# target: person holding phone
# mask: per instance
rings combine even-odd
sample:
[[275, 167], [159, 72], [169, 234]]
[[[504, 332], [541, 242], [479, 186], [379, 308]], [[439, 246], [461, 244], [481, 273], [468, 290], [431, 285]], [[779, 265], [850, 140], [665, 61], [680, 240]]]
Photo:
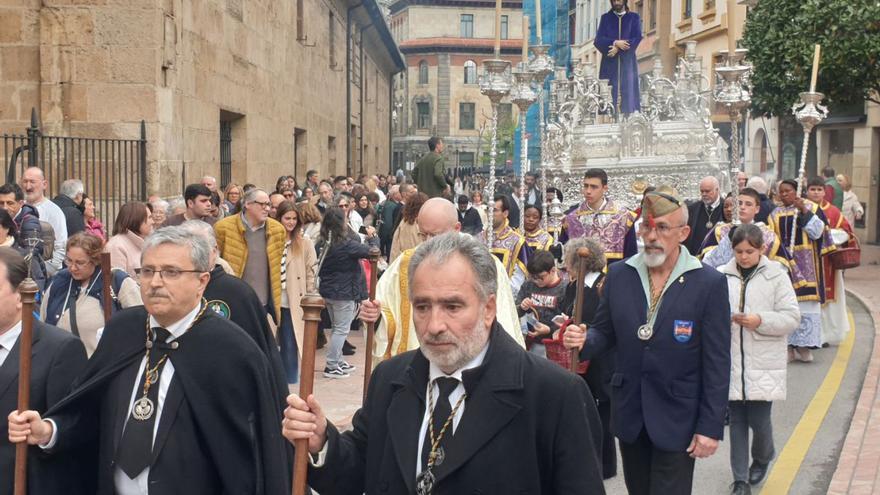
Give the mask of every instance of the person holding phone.
[[[775, 452], [772, 433], [771, 410], [772, 401], [786, 399], [787, 336], [799, 327], [800, 317], [797, 298], [786, 271], [764, 255], [764, 235], [761, 228], [753, 224], [745, 224], [738, 227], [732, 235], [734, 258], [718, 269], [727, 276], [731, 311], [731, 374], [729, 400], [731, 464], [734, 480], [731, 493], [739, 495], [752, 493], [750, 486], [763, 482]], [[752, 433], [751, 449], [752, 463], [749, 467], [749, 429]]]

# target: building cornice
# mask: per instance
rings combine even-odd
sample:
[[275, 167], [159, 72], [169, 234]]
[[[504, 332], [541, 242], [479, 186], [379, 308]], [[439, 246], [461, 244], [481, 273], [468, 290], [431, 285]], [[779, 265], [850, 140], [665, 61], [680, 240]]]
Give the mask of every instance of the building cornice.
[[[400, 43], [400, 51], [405, 54], [412, 54], [442, 52], [477, 53], [494, 53], [494, 40], [489, 38], [444, 38], [423, 38], [407, 40]], [[516, 54], [521, 52], [522, 44], [522, 39], [501, 40], [501, 53], [506, 54]]]
[[[390, 13], [395, 14], [411, 6], [437, 6], [463, 8], [495, 8], [495, 2], [491, 0], [398, 0], [389, 5]], [[523, 0], [502, 0], [502, 8], [507, 9], [522, 9], [523, 5]]]

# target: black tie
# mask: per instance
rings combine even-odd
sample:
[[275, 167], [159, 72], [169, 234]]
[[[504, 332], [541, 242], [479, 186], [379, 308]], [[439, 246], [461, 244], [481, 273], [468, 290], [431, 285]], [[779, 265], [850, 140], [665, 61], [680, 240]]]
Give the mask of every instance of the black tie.
[[[434, 438], [440, 436], [444, 425], [450, 418], [452, 412], [452, 408], [450, 402], [450, 395], [457, 387], [460, 383], [458, 379], [449, 377], [441, 377], [434, 380], [439, 388], [439, 397], [435, 403], [431, 418], [433, 426]], [[432, 447], [430, 428], [426, 428], [426, 431], [421, 453], [421, 462], [423, 471], [427, 468], [429, 455], [431, 451]], [[443, 448], [448, 444], [453, 434], [453, 421], [451, 419], [446, 431], [441, 438], [438, 449]], [[435, 460], [435, 465], [441, 464]]]
[[[134, 479], [149, 466], [152, 455], [153, 434], [154, 426], [158, 412], [159, 379], [151, 385], [146, 396], [153, 403], [153, 411], [149, 418], [141, 420], [134, 417], [134, 405], [126, 423], [123, 435], [119, 444], [116, 456], [117, 464], [129, 478]], [[161, 360], [167, 353], [168, 348], [165, 344], [170, 334], [165, 328], [153, 328], [154, 338], [154, 344], [150, 352], [146, 370], [156, 369], [156, 376], [160, 377], [166, 360]], [[138, 388], [135, 393], [135, 402], [142, 397], [146, 371], [140, 375]]]
[[711, 216], [714, 208], [712, 207], [714, 206], [707, 206], [706, 210], [707, 212], [708, 217], [711, 219]]

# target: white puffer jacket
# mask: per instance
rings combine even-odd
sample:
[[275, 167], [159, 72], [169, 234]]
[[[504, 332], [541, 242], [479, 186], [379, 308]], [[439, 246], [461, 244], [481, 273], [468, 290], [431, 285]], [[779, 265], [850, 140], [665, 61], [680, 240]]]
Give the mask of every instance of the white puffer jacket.
[[735, 258], [718, 269], [727, 276], [731, 311], [735, 313], [758, 314], [762, 323], [754, 332], [732, 323], [731, 332], [731, 372], [729, 400], [761, 400], [765, 401], [782, 400], [786, 399], [787, 335], [798, 328], [800, 319], [799, 305], [788, 274], [777, 264], [762, 256], [757, 267], [744, 285]]

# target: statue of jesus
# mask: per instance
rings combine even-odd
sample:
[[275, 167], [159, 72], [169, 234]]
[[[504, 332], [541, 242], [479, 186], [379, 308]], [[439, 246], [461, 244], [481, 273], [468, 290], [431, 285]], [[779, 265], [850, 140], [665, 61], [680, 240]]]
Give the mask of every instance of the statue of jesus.
[[602, 15], [594, 42], [595, 46], [602, 54], [599, 78], [610, 80], [614, 105], [618, 115], [625, 115], [640, 110], [640, 101], [636, 50], [642, 38], [642, 29], [641, 20], [638, 14], [628, 9], [627, 0], [610, 0], [611, 9]]

